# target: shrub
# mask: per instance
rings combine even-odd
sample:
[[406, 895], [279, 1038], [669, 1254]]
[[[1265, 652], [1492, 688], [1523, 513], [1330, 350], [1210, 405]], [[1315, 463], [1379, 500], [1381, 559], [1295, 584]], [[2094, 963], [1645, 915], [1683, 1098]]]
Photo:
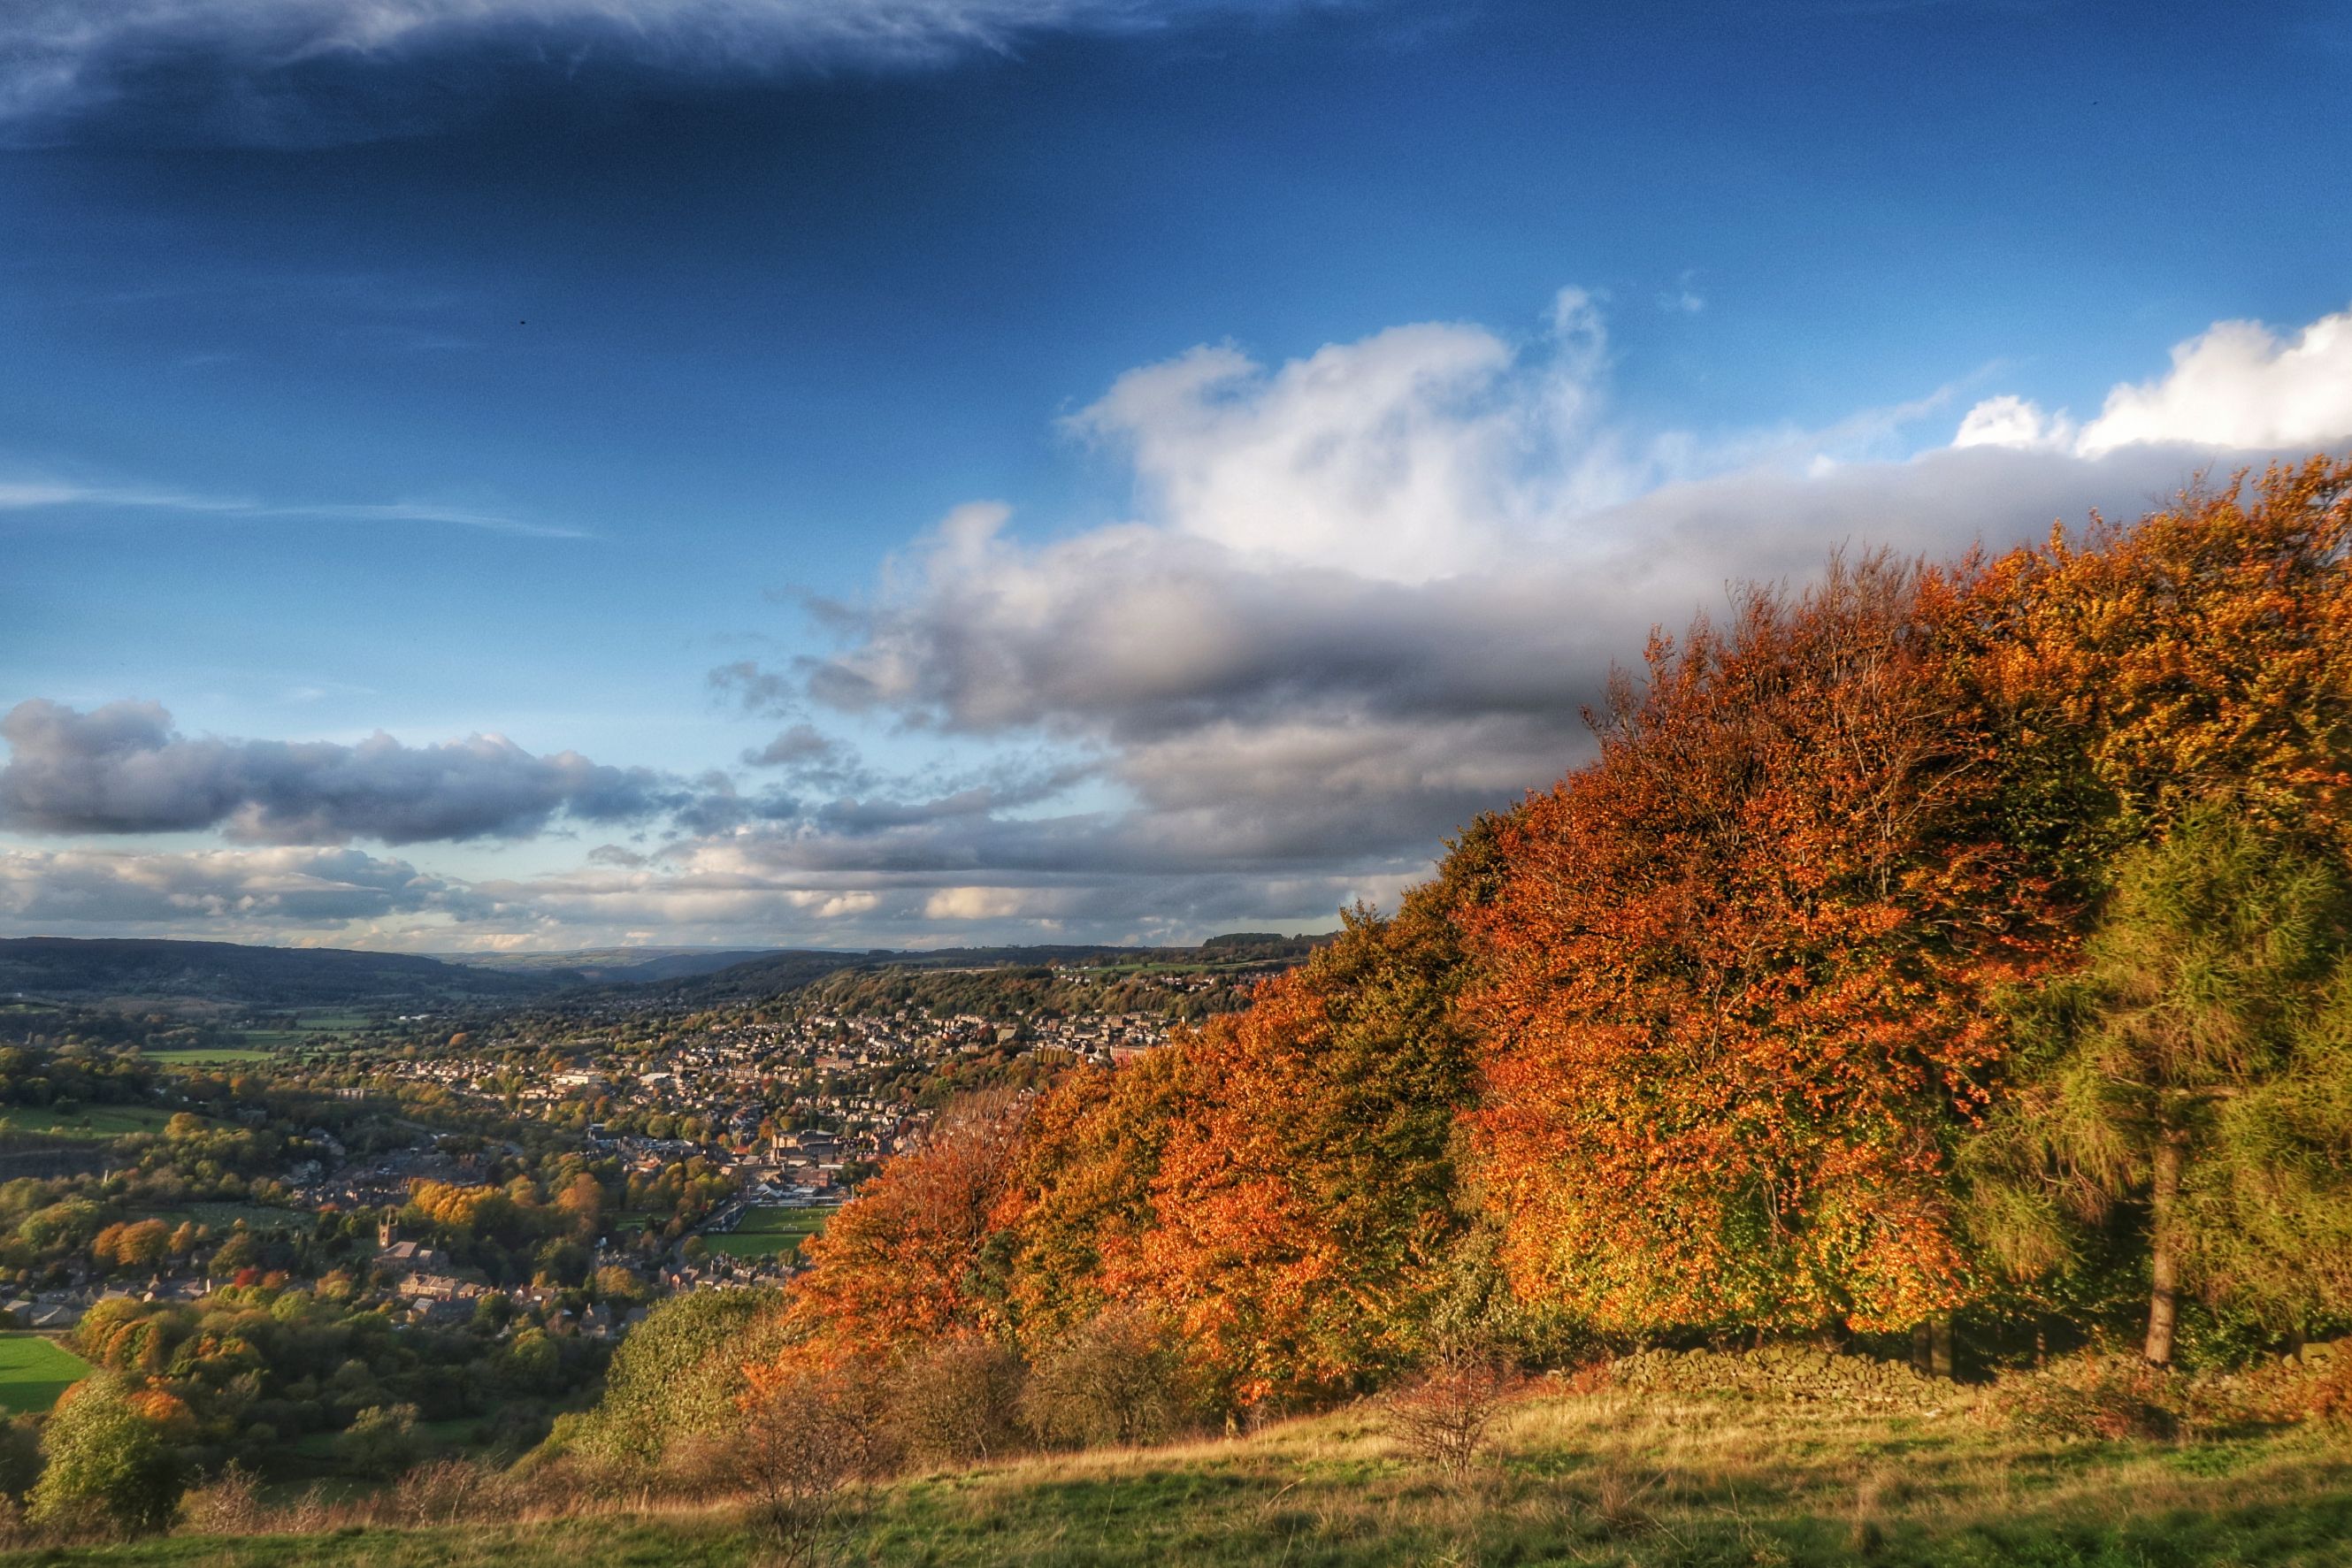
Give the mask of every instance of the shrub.
[[2057, 1364], [2037, 1373], [2006, 1379], [1992, 1391], [1992, 1412], [2011, 1429], [2024, 1436], [2065, 1439], [2170, 1439], [2181, 1435], [2192, 1405], [2192, 1395], [2183, 1376], [2139, 1359], [2093, 1354]]
[[742, 1413], [741, 1425], [726, 1449], [738, 1482], [755, 1498], [752, 1523], [768, 1562], [777, 1568], [793, 1568], [817, 1561], [833, 1531], [848, 1484], [887, 1463], [876, 1438], [872, 1380], [841, 1369], [806, 1369], [780, 1374], [764, 1380]]
[[1454, 1475], [1465, 1473], [1487, 1448], [1493, 1427], [1506, 1402], [1509, 1389], [1509, 1375], [1499, 1363], [1489, 1357], [1458, 1353], [1442, 1357], [1433, 1366], [1391, 1395], [1386, 1404], [1390, 1435], [1414, 1458]]
[[443, 1459], [417, 1465], [404, 1473], [392, 1490], [387, 1501], [393, 1519], [402, 1525], [416, 1527], [452, 1523], [471, 1518], [512, 1511], [501, 1505], [511, 1501], [502, 1478], [495, 1472], [459, 1459]]
[[1013, 1447], [1018, 1439], [1014, 1418], [1022, 1393], [1023, 1366], [1015, 1356], [994, 1342], [974, 1339], [948, 1342], [902, 1364], [892, 1379], [889, 1424], [897, 1441], [910, 1457], [929, 1462], [961, 1463], [982, 1460]]
[[196, 1532], [208, 1535], [246, 1536], [259, 1533], [267, 1514], [259, 1497], [259, 1481], [254, 1473], [233, 1463], [209, 1482], [188, 1492], [182, 1501], [183, 1522]]
[[382, 1476], [398, 1473], [415, 1462], [423, 1448], [422, 1437], [415, 1431], [417, 1411], [413, 1405], [398, 1405], [363, 1409], [350, 1427], [336, 1439], [338, 1456], [361, 1473]]
[[1181, 1390], [1181, 1369], [1172, 1348], [1144, 1314], [1115, 1310], [1096, 1318], [1041, 1354], [1034, 1364], [1019, 1406], [1022, 1422], [1040, 1441], [1055, 1446], [1142, 1445], [1167, 1440], [1181, 1427], [1186, 1404]]
[[23, 1417], [12, 1422], [0, 1423], [0, 1501], [17, 1502], [31, 1490], [38, 1477], [42, 1466], [37, 1431], [30, 1417]]
[[738, 1404], [748, 1391], [743, 1364], [759, 1358], [777, 1301], [773, 1291], [731, 1290], [689, 1293], [664, 1303], [625, 1338], [612, 1362], [604, 1398], [592, 1414], [562, 1428], [565, 1445], [593, 1459], [626, 1465], [662, 1466], [673, 1445], [693, 1449], [700, 1440], [727, 1438], [735, 1428]]

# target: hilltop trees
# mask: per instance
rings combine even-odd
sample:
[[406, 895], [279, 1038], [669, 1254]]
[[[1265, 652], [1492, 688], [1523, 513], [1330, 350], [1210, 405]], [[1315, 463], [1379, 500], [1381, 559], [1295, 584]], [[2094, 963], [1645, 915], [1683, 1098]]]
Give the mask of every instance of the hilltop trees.
[[787, 1312], [803, 1365], [850, 1352], [892, 1362], [923, 1341], [961, 1338], [1050, 1366], [1115, 1342], [1225, 1410], [1279, 1408], [1365, 1388], [1503, 1323], [1630, 1335], [1885, 1333], [2010, 1296], [2004, 1274], [2111, 1265], [2117, 1239], [2144, 1238], [2154, 1279], [2148, 1353], [2166, 1356], [2168, 1305], [2190, 1284], [2306, 1330], [2352, 1316], [2352, 986], [2341, 957], [2352, 810], [2352, 464], [2316, 460], [1989, 559], [1836, 561], [1810, 590], [1743, 589], [1725, 619], [1653, 643], [1592, 716], [1598, 755], [1506, 814], [1479, 821], [1391, 919], [1360, 911], [1308, 964], [1258, 987], [1252, 1004], [1118, 1070], [1083, 1070], [898, 1161], [835, 1222]]

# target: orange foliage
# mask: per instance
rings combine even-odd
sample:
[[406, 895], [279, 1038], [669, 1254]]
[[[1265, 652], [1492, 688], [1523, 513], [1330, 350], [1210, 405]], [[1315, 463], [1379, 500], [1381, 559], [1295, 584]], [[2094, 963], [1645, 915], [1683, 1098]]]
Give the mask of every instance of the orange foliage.
[[1597, 720], [1601, 755], [1529, 804], [1501, 839], [1507, 874], [1496, 902], [1465, 916], [1493, 971], [1472, 1003], [1490, 1041], [1478, 1132], [1489, 1195], [1506, 1220], [1506, 1260], [1522, 1294], [1561, 1301], [1606, 1327], [1902, 1325], [1959, 1301], [1966, 1271], [1945, 1195], [1943, 1134], [1986, 1099], [2005, 1043], [1988, 1004], [1992, 989], [2029, 975], [2052, 950], [2053, 911], [1990, 827], [1994, 738], [1973, 717], [1955, 658], [1967, 639], [1963, 580], [1873, 559], [1798, 598], [1751, 590], [1727, 630], [1700, 623], [1682, 644], [1654, 638], [1644, 683], [1621, 676]]
[[2272, 467], [2249, 495], [2242, 476], [2220, 492], [2184, 494], [2176, 505], [2126, 527], [2097, 519], [2078, 541], [2056, 531], [2045, 546], [2014, 551], [1990, 567], [1976, 591], [1983, 648], [1979, 676], [2020, 750], [2049, 754], [2035, 778], [2081, 777], [2055, 800], [2026, 800], [2073, 826], [2111, 813], [2115, 825], [2089, 846], [2105, 852], [2161, 829], [2190, 804], [2221, 799], [2287, 828], [2321, 830], [2352, 851], [2352, 462], [2315, 458], [2297, 467]]
[[1121, 1071], [1076, 1075], [1041, 1107], [1013, 1197], [999, 1218], [1012, 1237], [1009, 1294], [1025, 1340], [1048, 1341], [1110, 1301], [1148, 1310], [1188, 1343], [1201, 1380], [1242, 1406], [1310, 1398], [1363, 1384], [1409, 1356], [1424, 1298], [1456, 1228], [1450, 1150], [1453, 1116], [1469, 1083], [1469, 1050], [1446, 1017], [1461, 959], [1444, 913], [1448, 889], [1421, 891], [1394, 921], [1354, 914], [1343, 936], [1300, 969], [1260, 985], [1250, 1006]]
[[992, 1305], [977, 1267], [992, 1212], [1003, 1196], [1027, 1108], [1018, 1098], [1002, 1093], [975, 1097], [945, 1114], [918, 1153], [894, 1160], [803, 1249], [812, 1268], [795, 1282], [792, 1313], [828, 1352], [862, 1354], [982, 1327]]

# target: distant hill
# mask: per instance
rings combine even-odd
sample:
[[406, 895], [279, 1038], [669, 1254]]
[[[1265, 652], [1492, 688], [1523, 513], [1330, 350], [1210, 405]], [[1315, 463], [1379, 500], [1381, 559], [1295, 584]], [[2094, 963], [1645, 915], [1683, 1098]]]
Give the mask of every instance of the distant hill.
[[976, 947], [921, 951], [665, 948], [613, 948], [555, 953], [425, 956], [161, 939], [0, 938], [0, 995], [79, 1002], [140, 1001], [230, 1008], [396, 1009], [569, 998], [643, 1001], [690, 1008], [730, 1005], [789, 993], [833, 973], [852, 969], [958, 970], [1138, 964], [1281, 967], [1328, 938], [1240, 933], [1212, 938], [1198, 948], [1140, 948], [1081, 945]]
[[530, 999], [581, 980], [574, 972], [510, 973], [451, 964], [434, 957], [328, 948], [289, 948], [179, 940], [31, 937], [0, 939], [0, 998], [18, 993], [46, 999], [156, 1001], [246, 1008], [395, 1008]]
[[541, 953], [446, 953], [434, 956], [452, 964], [521, 975], [554, 975], [598, 984], [634, 984], [688, 977], [777, 955], [780, 950], [769, 948], [647, 947], [606, 948]]

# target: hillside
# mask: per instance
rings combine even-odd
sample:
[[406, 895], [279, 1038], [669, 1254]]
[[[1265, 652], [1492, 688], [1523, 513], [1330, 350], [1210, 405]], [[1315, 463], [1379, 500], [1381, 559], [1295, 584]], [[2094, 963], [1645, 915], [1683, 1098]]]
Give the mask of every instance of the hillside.
[[46, 936], [0, 939], [0, 994], [82, 1001], [137, 1000], [250, 1008], [396, 1008], [535, 998], [576, 977], [496, 973], [425, 956], [327, 948], [290, 948], [160, 939], [79, 939]]
[[[1247, 1437], [1162, 1448], [1106, 1450], [922, 1474], [845, 1500], [836, 1524], [816, 1543], [822, 1561], [961, 1568], [1099, 1568], [1144, 1563], [1357, 1568], [1411, 1563], [1528, 1563], [1810, 1565], [1861, 1564], [2175, 1568], [2199, 1563], [2329, 1565], [2352, 1562], [2352, 1479], [2340, 1454], [2307, 1436], [2247, 1435], [2193, 1445], [2073, 1445], [2005, 1437], [1963, 1416], [1892, 1417], [1705, 1399], [1640, 1403], [1614, 1393], [1531, 1398], [1506, 1413], [1493, 1460], [1457, 1479], [1401, 1453], [1370, 1406], [1272, 1427]], [[553, 1474], [535, 1492], [474, 1500], [467, 1521], [392, 1525], [324, 1509], [297, 1534], [184, 1534], [127, 1545], [46, 1552], [41, 1563], [239, 1565], [394, 1563], [572, 1568], [650, 1563], [730, 1565], [777, 1560], [753, 1537], [744, 1500], [601, 1505]]]

